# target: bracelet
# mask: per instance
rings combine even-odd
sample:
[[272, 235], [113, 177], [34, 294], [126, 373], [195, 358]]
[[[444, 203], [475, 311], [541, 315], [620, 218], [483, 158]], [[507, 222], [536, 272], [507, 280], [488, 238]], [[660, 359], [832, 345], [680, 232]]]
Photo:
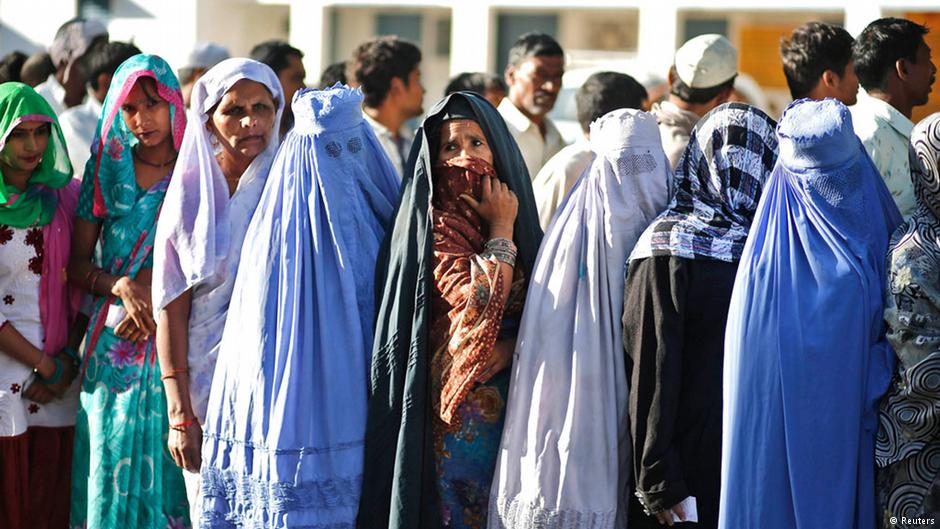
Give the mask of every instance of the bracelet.
[[164, 374], [160, 376], [161, 382], [171, 378], [175, 378], [179, 375], [187, 375], [188, 377], [189, 369], [187, 368], [178, 368], [174, 369], [170, 369]]
[[172, 424], [168, 427], [173, 430], [182, 432], [186, 430], [189, 426], [191, 426], [195, 423], [195, 419], [190, 419], [180, 423], [176, 424]]
[[77, 349], [70, 346], [65, 346], [62, 350], [63, 354], [64, 353], [76, 363], [80, 363], [81, 355]]
[[[99, 270], [99, 274], [95, 275], [94, 279], [92, 283], [92, 289], [91, 287], [92, 292], [94, 292], [97, 284], [97, 282], [104, 273], [104, 271], [103, 270]], [[109, 295], [111, 289], [108, 289]]]
[[43, 377], [39, 374], [37, 369], [37, 375], [41, 382], [47, 385], [54, 385], [58, 383], [61, 379], [64, 372], [64, 364], [61, 360], [56, 357], [51, 358], [55, 365], [55, 370], [52, 376], [48, 378]]
[[86, 277], [89, 281], [89, 289], [93, 295], [94, 293], [96, 284], [98, 280], [104, 271], [99, 268], [94, 270], [87, 275], [91, 277]]
[[516, 259], [516, 255], [510, 253], [495, 251], [489, 251], [488, 253], [493, 256], [496, 260], [501, 262], [507, 265], [512, 268], [514, 268]]

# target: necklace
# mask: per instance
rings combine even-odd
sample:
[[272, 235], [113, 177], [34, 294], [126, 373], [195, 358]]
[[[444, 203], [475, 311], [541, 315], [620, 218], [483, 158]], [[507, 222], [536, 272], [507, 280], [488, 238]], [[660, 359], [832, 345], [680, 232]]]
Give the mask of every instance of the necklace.
[[132, 149], [132, 153], [135, 159], [139, 161], [145, 165], [156, 168], [161, 169], [171, 164], [176, 161], [178, 154], [176, 154], [170, 159], [162, 163], [155, 163], [145, 160], [138, 152], [136, 148]]

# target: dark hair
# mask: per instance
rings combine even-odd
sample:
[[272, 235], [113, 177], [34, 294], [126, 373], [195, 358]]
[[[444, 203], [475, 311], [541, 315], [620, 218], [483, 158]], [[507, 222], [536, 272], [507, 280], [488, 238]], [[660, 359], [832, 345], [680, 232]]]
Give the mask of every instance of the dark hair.
[[342, 61], [331, 64], [322, 72], [319, 83], [320, 89], [325, 89], [330, 87], [337, 83], [343, 84], [347, 84], [346, 73], [346, 68], [347, 66], [345, 61]]
[[917, 51], [928, 31], [926, 27], [905, 19], [897, 18], [882, 18], [870, 23], [859, 35], [854, 46], [854, 66], [861, 86], [867, 90], [884, 88], [886, 79], [895, 66], [896, 61], [903, 59], [915, 62]]
[[543, 33], [529, 32], [520, 36], [509, 50], [508, 57], [507, 67], [517, 67], [528, 58], [536, 56], [564, 56], [564, 51], [557, 41], [549, 35]]
[[807, 97], [820, 80], [825, 71], [829, 70], [841, 77], [852, 58], [854, 38], [842, 27], [815, 21], [803, 25], [794, 30], [789, 39], [781, 39], [780, 51], [785, 75], [791, 95], [795, 99]]
[[87, 77], [87, 83], [94, 90], [98, 90], [98, 76], [102, 74], [113, 75], [120, 65], [129, 58], [142, 52], [134, 44], [113, 41], [104, 43], [95, 47], [86, 54], [81, 60], [82, 69]]
[[22, 82], [31, 86], [35, 86], [43, 82], [56, 71], [55, 67], [48, 52], [37, 52], [28, 58], [23, 65], [20, 73]]
[[577, 91], [576, 96], [577, 117], [583, 131], [588, 133], [590, 124], [602, 116], [613, 110], [624, 108], [641, 109], [644, 101], [648, 96], [646, 89], [631, 76], [621, 73], [606, 71], [596, 73], [590, 76]]
[[25, 53], [18, 51], [13, 51], [0, 59], [0, 83], [15, 81], [17, 82], [21, 80], [21, 70], [28, 57]]
[[159, 93], [157, 82], [153, 77], [147, 76], [140, 76], [134, 84], [139, 85], [144, 94], [151, 103], [157, 103], [166, 101]]
[[690, 87], [680, 78], [674, 64], [671, 68], [671, 80], [670, 93], [676, 96], [683, 101], [694, 104], [700, 104], [709, 102], [717, 96], [724, 90], [733, 88], [737, 75], [732, 76], [731, 78], [720, 84], [712, 87], [700, 88], [694, 88]]
[[268, 66], [277, 74], [289, 67], [289, 58], [292, 56], [298, 59], [302, 59], [305, 55], [298, 49], [281, 40], [274, 39], [260, 43], [253, 47], [250, 53], [250, 58]]
[[422, 56], [420, 49], [412, 43], [394, 36], [384, 36], [364, 43], [357, 47], [353, 55], [353, 72], [362, 89], [365, 105], [372, 108], [378, 107], [386, 98], [393, 78], [400, 78], [407, 86], [409, 74], [420, 64]]
[[504, 80], [498, 76], [491, 74], [476, 72], [465, 72], [452, 77], [445, 89], [444, 96], [461, 91], [468, 91], [483, 95], [489, 90], [500, 90], [504, 92], [509, 91]]

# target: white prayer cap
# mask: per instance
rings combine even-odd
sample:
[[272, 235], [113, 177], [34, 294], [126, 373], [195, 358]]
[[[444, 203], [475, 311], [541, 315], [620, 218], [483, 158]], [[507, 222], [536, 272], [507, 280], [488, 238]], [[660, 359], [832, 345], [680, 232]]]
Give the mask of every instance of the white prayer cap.
[[201, 42], [196, 44], [190, 53], [183, 68], [199, 68], [208, 69], [229, 58], [230, 54], [227, 48], [218, 44], [210, 42]]
[[694, 38], [686, 42], [675, 54], [675, 68], [678, 76], [689, 88], [708, 88], [716, 86], [727, 81], [737, 74], [737, 51], [728, 39], [718, 34], [706, 34]]

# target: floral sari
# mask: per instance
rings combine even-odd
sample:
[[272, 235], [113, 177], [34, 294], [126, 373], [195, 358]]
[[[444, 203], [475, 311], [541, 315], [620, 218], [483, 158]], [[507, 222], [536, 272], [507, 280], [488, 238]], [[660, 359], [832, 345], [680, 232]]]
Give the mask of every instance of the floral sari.
[[[116, 337], [113, 327], [120, 322], [120, 299], [96, 297], [84, 346], [80, 403], [76, 424], [71, 513], [71, 527], [173, 529], [189, 527], [188, 507], [181, 469], [175, 465], [166, 447], [167, 413], [153, 339], [138, 344]], [[137, 55], [123, 63], [113, 79], [81, 189], [77, 214], [81, 219], [101, 224], [99, 266], [110, 274], [135, 278], [142, 269], [151, 268], [156, 221], [170, 178], [170, 173], [146, 190], [136, 185], [131, 150], [136, 141], [118, 114], [120, 107], [136, 80], [144, 75], [156, 79], [159, 94], [170, 103], [174, 145], [178, 150], [184, 123], [178, 82], [167, 64], [157, 56]]]

